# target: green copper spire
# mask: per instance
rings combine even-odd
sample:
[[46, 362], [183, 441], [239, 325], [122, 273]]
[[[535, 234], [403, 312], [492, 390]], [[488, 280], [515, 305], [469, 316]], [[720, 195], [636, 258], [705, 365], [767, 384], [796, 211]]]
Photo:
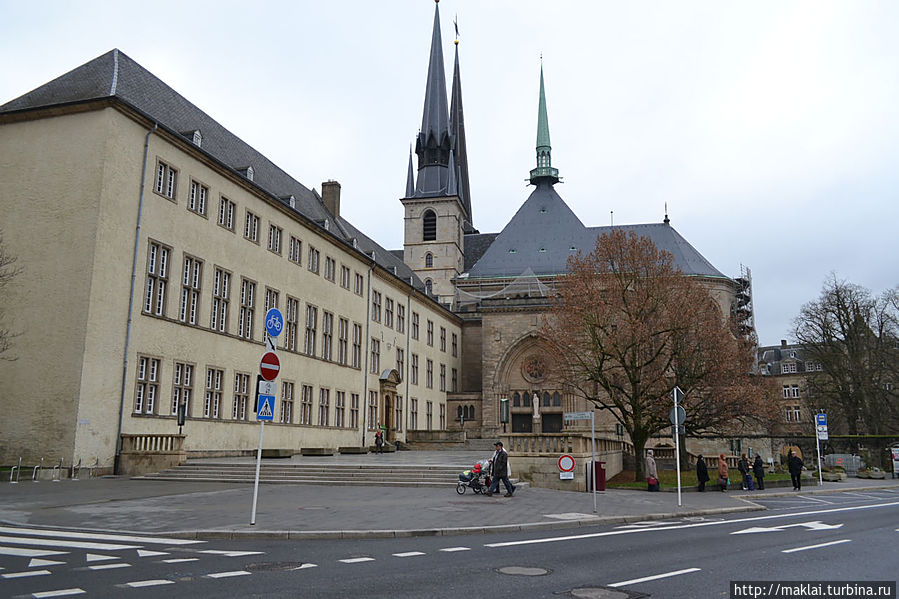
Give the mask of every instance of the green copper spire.
[[552, 168], [551, 161], [551, 147], [546, 104], [543, 70], [541, 56], [539, 101], [536, 146], [537, 168], [530, 171], [530, 182], [535, 185], [542, 180], [548, 180], [553, 184], [559, 182], [558, 169]]

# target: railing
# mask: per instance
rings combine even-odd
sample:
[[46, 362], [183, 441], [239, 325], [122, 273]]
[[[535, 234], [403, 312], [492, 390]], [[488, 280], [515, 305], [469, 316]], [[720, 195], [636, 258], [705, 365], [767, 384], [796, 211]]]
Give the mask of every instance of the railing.
[[[22, 457], [19, 457], [16, 464], [10, 467], [9, 484], [18, 484], [23, 467], [22, 462]], [[58, 463], [52, 467], [51, 482], [59, 482], [63, 480], [64, 464], [64, 458], [60, 458]], [[42, 456], [34, 466], [24, 466], [24, 468], [31, 468], [32, 472], [31, 477], [32, 482], [40, 482], [41, 474], [43, 471], [44, 458]], [[79, 457], [78, 463], [69, 467], [69, 473], [68, 480], [78, 480], [80, 475], [82, 461]], [[95, 469], [99, 469], [99, 458], [96, 458], [95, 462], [88, 468], [89, 478], [93, 478]]]
[[[548, 433], [536, 435], [528, 433], [514, 433], [503, 435], [508, 444], [507, 450], [519, 454], [544, 454], [557, 455], [561, 453], [588, 453], [592, 451], [591, 437], [582, 434], [560, 433]], [[616, 440], [596, 439], [595, 450], [599, 453], [619, 452], [625, 450], [624, 443]]]
[[185, 435], [170, 434], [122, 434], [122, 453], [129, 453], [154, 454], [173, 453], [181, 452]]

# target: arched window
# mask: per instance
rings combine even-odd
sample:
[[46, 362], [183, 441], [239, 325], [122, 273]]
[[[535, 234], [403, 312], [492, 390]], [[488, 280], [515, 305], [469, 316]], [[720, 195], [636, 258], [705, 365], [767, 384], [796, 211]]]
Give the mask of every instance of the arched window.
[[526, 407], [531, 407], [531, 397], [529, 392], [523, 392], [522, 396], [523, 402], [523, 406]]
[[513, 407], [520, 407], [521, 404], [520, 399], [520, 394], [516, 391], [513, 395]]
[[559, 393], [555, 392], [553, 395], [553, 406], [561, 406], [561, 397]]
[[423, 241], [432, 241], [436, 240], [437, 220], [436, 214], [431, 210], [426, 210], [423, 215]]
[[469, 408], [469, 418], [472, 420], [476, 419], [475, 418], [475, 407], [472, 405], [470, 405]]
[[432, 282], [429, 278], [425, 283], [425, 288], [426, 292], [429, 296], [433, 294], [433, 284]]
[[458, 411], [457, 409], [458, 416], [456, 417], [461, 418], [463, 417], [463, 406], [459, 405], [461, 406], [458, 406]]
[[551, 404], [551, 397], [549, 392], [544, 392], [542, 405], [548, 408]]
[[433, 254], [429, 252], [425, 254], [425, 267], [428, 268], [432, 268], [433, 266]]

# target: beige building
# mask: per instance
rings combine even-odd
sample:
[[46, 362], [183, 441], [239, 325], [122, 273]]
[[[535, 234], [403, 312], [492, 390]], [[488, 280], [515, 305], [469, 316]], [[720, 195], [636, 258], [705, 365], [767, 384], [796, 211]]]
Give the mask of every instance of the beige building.
[[0, 460], [95, 461], [111, 469], [121, 434], [178, 434], [177, 405], [185, 404], [184, 449], [194, 453], [247, 452], [259, 443], [254, 404], [260, 357], [266, 352], [265, 313], [275, 307], [284, 315], [284, 331], [275, 339], [280, 365], [273, 425], [266, 428], [264, 446], [274, 448], [361, 446], [371, 444], [375, 428], [385, 426], [388, 440], [405, 440], [408, 431], [446, 428], [446, 397], [458, 375], [461, 320], [425, 292], [424, 283], [398, 258], [373, 242], [340, 215], [340, 186], [335, 182], [322, 183], [322, 195], [305, 187], [118, 50], [113, 50], [0, 108], [0, 205], [6, 249], [24, 269], [6, 289], [4, 312], [13, 330], [20, 332], [12, 351], [16, 361], [0, 361]]

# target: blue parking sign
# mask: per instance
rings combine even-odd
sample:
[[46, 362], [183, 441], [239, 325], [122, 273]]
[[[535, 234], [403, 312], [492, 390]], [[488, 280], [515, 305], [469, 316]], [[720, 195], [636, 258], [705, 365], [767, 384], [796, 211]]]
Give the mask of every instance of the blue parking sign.
[[819, 413], [821, 414], [816, 414], [816, 422], [817, 426], [827, 426], [827, 415], [823, 413]]

